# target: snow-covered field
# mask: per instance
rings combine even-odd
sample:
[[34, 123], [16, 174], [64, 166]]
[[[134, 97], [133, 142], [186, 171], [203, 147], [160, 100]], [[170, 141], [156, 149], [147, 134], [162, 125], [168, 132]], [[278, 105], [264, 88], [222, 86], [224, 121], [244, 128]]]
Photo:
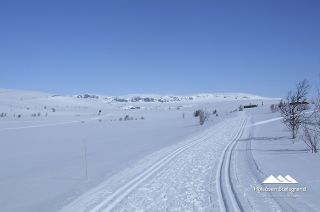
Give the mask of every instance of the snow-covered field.
[[[282, 124], [278, 113], [270, 113], [270, 104], [279, 100], [244, 94], [203, 94], [179, 96], [171, 95], [131, 95], [119, 97], [111, 97], [87, 94], [72, 96], [62, 96], [36, 92], [7, 90], [1, 89], [0, 94], [0, 113], [6, 113], [5, 117], [0, 117], [0, 211], [73, 211], [77, 212], [84, 211], [320, 211], [320, 177], [320, 155], [308, 153], [303, 142], [298, 140], [294, 143], [288, 138], [290, 134]], [[257, 187], [266, 187], [261, 183], [270, 175], [291, 175], [299, 184], [284, 185], [288, 187], [307, 187], [307, 192], [258, 192]], [[217, 110], [219, 115], [211, 115], [210, 119], [201, 127], [193, 114], [196, 109]], [[238, 106], [257, 103], [259, 107], [237, 111]]]

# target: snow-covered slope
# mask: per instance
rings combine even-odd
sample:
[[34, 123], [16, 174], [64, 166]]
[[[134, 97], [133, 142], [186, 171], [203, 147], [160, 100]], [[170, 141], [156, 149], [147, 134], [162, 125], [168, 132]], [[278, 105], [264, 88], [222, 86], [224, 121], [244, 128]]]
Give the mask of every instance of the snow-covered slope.
[[254, 95], [250, 94], [240, 93], [199, 93], [201, 94], [185, 95], [168, 95], [146, 94], [133, 94], [122, 96], [106, 96], [91, 94], [85, 94], [77, 95], [74, 97], [81, 98], [98, 99], [103, 100], [109, 102], [161, 102], [161, 103], [165, 102], [169, 102], [192, 101], [194, 102], [199, 101], [211, 101], [234, 100], [265, 100], [270, 98], [268, 98]]
[[[280, 121], [279, 114], [270, 112], [270, 104], [279, 100], [244, 94], [201, 94], [180, 96], [176, 95], [130, 95], [118, 97], [110, 97], [99, 95], [66, 96], [27, 91], [18, 91], [1, 89], [0, 97], [0, 211], [12, 212], [29, 211], [101, 211], [218, 211], [299, 211], [320, 211], [319, 201], [320, 193], [316, 188], [320, 186], [318, 178], [319, 155], [310, 155], [305, 149], [303, 142], [292, 143], [287, 137], [288, 133]], [[294, 197], [286, 193], [279, 196], [254, 191], [269, 175], [280, 176], [290, 176], [298, 182], [295, 186], [306, 186], [311, 189]], [[196, 109], [203, 109], [212, 114], [203, 126], [199, 126], [199, 119], [193, 116]], [[258, 107], [238, 111], [239, 105], [254, 104]], [[287, 195], [295, 200], [285, 199]]]

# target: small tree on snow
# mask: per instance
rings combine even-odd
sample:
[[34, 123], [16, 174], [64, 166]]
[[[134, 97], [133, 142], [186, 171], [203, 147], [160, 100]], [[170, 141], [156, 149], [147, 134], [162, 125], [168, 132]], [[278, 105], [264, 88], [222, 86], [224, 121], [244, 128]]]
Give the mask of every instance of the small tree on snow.
[[278, 108], [278, 105], [274, 104], [271, 104], [270, 107], [271, 112], [273, 113], [277, 112]]
[[199, 121], [200, 125], [203, 125], [207, 119], [207, 117], [204, 111], [201, 111], [200, 115], [199, 116]]
[[239, 111], [243, 111], [244, 109], [244, 108], [241, 104], [239, 107]]
[[206, 122], [204, 121], [207, 121], [209, 117], [209, 113], [207, 111], [201, 110], [200, 109], [199, 117], [199, 121], [200, 125], [202, 125]]
[[319, 140], [320, 136], [318, 127], [315, 125], [310, 125], [307, 124], [303, 125], [303, 134], [302, 138], [304, 142], [307, 146], [311, 153], [317, 153], [319, 145]]
[[304, 121], [303, 112], [307, 109], [305, 104], [308, 91], [310, 86], [306, 80], [304, 80], [299, 82], [296, 86], [296, 90], [294, 91], [290, 91], [287, 96], [285, 100], [280, 102], [279, 107], [280, 112], [282, 117], [283, 117], [283, 123], [288, 127], [292, 134], [292, 139], [295, 139], [300, 126], [303, 122]]
[[208, 119], [210, 115], [209, 112], [205, 111], [201, 109], [197, 109], [199, 110], [194, 111], [194, 117], [199, 117], [199, 121], [200, 125], [203, 125], [207, 119]]
[[312, 101], [314, 101], [314, 107], [313, 111], [310, 116], [307, 116], [304, 121], [303, 128], [303, 133], [302, 138], [305, 143], [310, 151], [313, 153], [317, 153], [320, 145], [319, 138], [320, 140], [320, 92], [318, 89], [318, 95], [316, 99]]
[[202, 110], [198, 109], [199, 110], [194, 111], [193, 115], [195, 116], [193, 117], [199, 117], [200, 114]]

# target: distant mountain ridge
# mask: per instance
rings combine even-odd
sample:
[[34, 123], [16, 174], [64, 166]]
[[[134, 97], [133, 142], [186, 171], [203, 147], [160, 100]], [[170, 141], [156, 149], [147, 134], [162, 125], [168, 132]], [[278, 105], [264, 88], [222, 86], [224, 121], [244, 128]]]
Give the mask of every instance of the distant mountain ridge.
[[84, 93], [86, 94], [75, 95], [76, 98], [92, 99], [101, 100], [108, 102], [161, 102], [161, 103], [165, 102], [169, 102], [192, 101], [196, 101], [217, 100], [255, 100], [271, 99], [264, 97], [250, 94], [242, 93], [205, 93], [189, 95], [168, 95], [146, 94], [132, 94], [124, 96], [106, 96]]
[[118, 96], [114, 96], [100, 95], [91, 93], [87, 93], [75, 95], [67, 95], [51, 94], [42, 92], [34, 91], [21, 90], [5, 89], [0, 89], [0, 98], [30, 99], [41, 98], [59, 99], [64, 98], [89, 99], [109, 103], [133, 103], [137, 102], [148, 103], [156, 102], [160, 103], [171, 102], [178, 102], [185, 101], [183, 102], [200, 101], [217, 101], [240, 100], [273, 100], [277, 98], [270, 98], [244, 93], [203, 93], [184, 95], [176, 95], [144, 94], [133, 94]]

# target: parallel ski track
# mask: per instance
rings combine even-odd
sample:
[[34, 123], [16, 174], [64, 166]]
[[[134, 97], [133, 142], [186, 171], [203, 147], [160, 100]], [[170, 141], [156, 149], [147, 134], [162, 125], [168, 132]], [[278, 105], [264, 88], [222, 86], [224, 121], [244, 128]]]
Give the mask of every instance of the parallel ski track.
[[[207, 132], [198, 136], [191, 141], [186, 144], [182, 146], [165, 156], [157, 162], [130, 180], [120, 187], [109, 196], [89, 210], [91, 212], [107, 212], [111, 211], [123, 200], [133, 191], [141, 184], [163, 168], [170, 162], [176, 158], [179, 155], [188, 149], [192, 148], [194, 146], [206, 141], [213, 136], [211, 130], [207, 130]], [[226, 126], [220, 126], [221, 130]]]
[[241, 137], [244, 131], [247, 122], [246, 118], [241, 124], [241, 126], [234, 135], [232, 140], [226, 147], [223, 151], [222, 155], [221, 155], [216, 176], [216, 185], [217, 191], [220, 210], [222, 212], [230, 212], [228, 211], [237, 212], [242, 212], [243, 209], [235, 191], [231, 178], [230, 174], [231, 168], [231, 161], [232, 153], [235, 147], [237, 142]]

